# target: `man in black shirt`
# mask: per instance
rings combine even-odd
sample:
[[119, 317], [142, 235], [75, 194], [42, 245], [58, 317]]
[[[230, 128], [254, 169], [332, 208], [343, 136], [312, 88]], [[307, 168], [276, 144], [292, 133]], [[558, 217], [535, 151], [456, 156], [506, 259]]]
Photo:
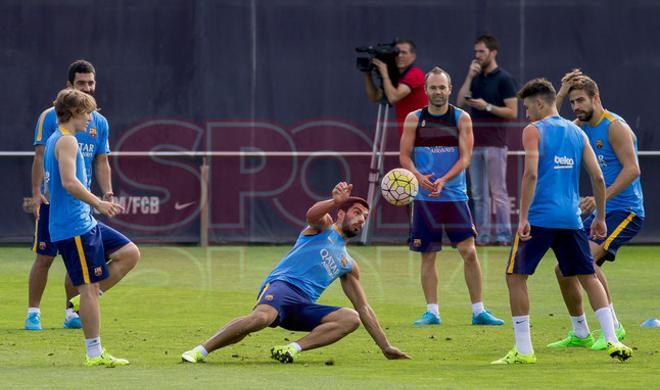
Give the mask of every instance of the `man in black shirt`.
[[[515, 81], [508, 72], [498, 67], [496, 60], [499, 48], [498, 40], [493, 35], [483, 34], [474, 42], [475, 57], [471, 62], [467, 76], [457, 96], [457, 105], [461, 107], [470, 106], [474, 127], [474, 150], [470, 167], [470, 181], [475, 210], [475, 215], [478, 233], [477, 244], [482, 245], [493, 244], [508, 245], [511, 241], [510, 208], [506, 180], [507, 147], [506, 140], [507, 121], [517, 118], [518, 110]], [[490, 222], [493, 211], [496, 215], [496, 223], [493, 230]], [[492, 203], [494, 210], [490, 210]]]

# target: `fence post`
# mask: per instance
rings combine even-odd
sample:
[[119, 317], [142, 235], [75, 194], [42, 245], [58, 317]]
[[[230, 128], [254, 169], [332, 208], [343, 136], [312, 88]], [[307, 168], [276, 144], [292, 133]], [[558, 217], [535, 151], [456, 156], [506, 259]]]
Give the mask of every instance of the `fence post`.
[[200, 167], [200, 245], [204, 248], [208, 247], [209, 242], [208, 239], [209, 213], [208, 206], [208, 176], [209, 168], [207, 160], [207, 157], [203, 157], [202, 165]]

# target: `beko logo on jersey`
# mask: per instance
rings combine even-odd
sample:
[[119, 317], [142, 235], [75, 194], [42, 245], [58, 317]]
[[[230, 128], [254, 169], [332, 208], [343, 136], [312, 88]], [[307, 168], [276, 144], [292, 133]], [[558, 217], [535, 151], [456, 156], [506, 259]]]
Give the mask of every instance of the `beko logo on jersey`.
[[323, 248], [320, 252], [321, 257], [323, 265], [326, 271], [331, 278], [334, 278], [340, 272], [332, 256], [327, 249]]
[[574, 167], [574, 160], [571, 158], [564, 156], [554, 156], [554, 160], [555, 164], [554, 169], [570, 169]]

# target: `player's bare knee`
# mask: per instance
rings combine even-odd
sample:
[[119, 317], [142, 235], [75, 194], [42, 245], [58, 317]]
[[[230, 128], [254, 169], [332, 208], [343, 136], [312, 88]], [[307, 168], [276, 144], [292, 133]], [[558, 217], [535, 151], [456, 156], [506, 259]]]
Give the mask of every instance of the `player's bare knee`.
[[43, 255], [38, 253], [35, 259], [35, 265], [40, 268], [45, 268], [46, 270], [49, 269], [52, 264], [54, 260], [54, 257]]
[[349, 333], [354, 331], [359, 327], [361, 322], [360, 319], [359, 314], [355, 310], [347, 308], [345, 308], [346, 312], [345, 316], [345, 320], [347, 325], [347, 330]]
[[84, 297], [88, 299], [94, 299], [98, 298], [99, 287], [98, 283], [95, 283], [91, 284], [85, 284], [77, 286], [78, 291], [81, 298], [81, 299]]
[[478, 261], [477, 256], [476, 249], [474, 245], [462, 245], [457, 247], [458, 250], [465, 263], [474, 263]]
[[266, 327], [272, 323], [274, 319], [271, 314], [264, 311], [257, 311], [252, 312], [248, 317], [251, 323], [251, 328], [255, 329], [262, 329]]
[[115, 254], [111, 255], [112, 261], [120, 261], [123, 266], [129, 270], [135, 267], [139, 260], [141, 256], [139, 249], [135, 244], [131, 242], [118, 250]]

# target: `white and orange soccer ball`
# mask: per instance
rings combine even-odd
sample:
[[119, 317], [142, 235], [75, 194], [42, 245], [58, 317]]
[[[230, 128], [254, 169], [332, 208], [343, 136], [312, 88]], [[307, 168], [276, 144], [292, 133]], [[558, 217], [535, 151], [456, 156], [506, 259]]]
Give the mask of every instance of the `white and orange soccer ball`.
[[391, 204], [398, 206], [406, 205], [411, 203], [417, 195], [419, 188], [419, 184], [417, 179], [413, 173], [403, 168], [395, 168], [385, 174], [381, 182], [381, 193], [384, 199], [388, 201]]

